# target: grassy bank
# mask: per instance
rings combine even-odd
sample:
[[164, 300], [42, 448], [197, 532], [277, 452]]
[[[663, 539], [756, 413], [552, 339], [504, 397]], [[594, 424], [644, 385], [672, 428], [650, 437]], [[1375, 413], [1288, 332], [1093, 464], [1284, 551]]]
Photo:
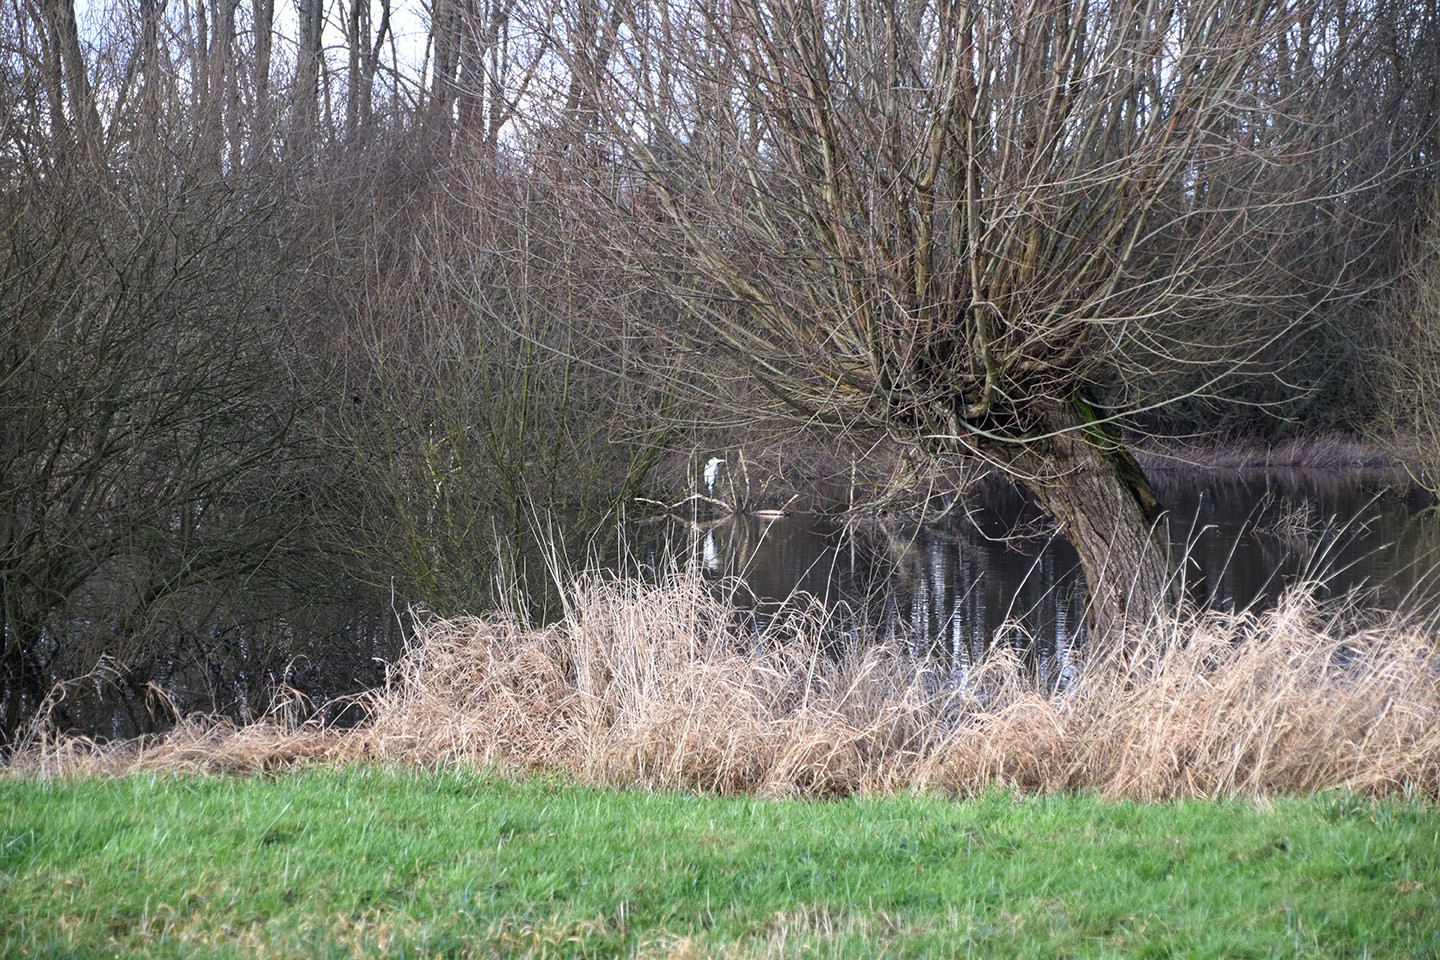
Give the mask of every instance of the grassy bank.
[[1440, 957], [1440, 655], [1434, 623], [1317, 605], [1299, 593], [1266, 615], [1196, 615], [1158, 626], [1124, 657], [1078, 663], [1063, 692], [1040, 690], [1020, 663], [1001, 656], [962, 675], [939, 672], [880, 642], [837, 651], [819, 614], [776, 620], [761, 637], [736, 630], [729, 611], [695, 578], [652, 585], [598, 581], [574, 590], [565, 620], [542, 630], [503, 617], [426, 623], [358, 729], [324, 729], [282, 711], [245, 727], [191, 719], [163, 738], [116, 744], [40, 735], [15, 755], [0, 782], [0, 954], [7, 956], [941, 956]]
[[1440, 819], [1431, 805], [1330, 795], [1260, 804], [1240, 800], [1143, 805], [1078, 797], [1014, 798], [993, 793], [963, 802], [907, 797], [816, 803], [615, 792], [468, 772], [407, 772], [398, 768], [336, 767], [267, 778], [156, 778], [0, 781], [0, 940], [5, 956], [717, 956], [954, 956], [1421, 957], [1440, 950]]

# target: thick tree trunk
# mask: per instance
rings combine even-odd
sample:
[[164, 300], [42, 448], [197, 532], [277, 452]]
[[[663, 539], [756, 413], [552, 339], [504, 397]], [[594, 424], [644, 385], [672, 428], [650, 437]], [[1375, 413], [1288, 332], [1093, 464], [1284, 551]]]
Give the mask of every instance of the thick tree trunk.
[[1049, 413], [1045, 439], [1033, 440], [1008, 458], [1024, 486], [1077, 552], [1087, 588], [1087, 609], [1093, 649], [1098, 653], [1122, 653], [1155, 621], [1175, 614], [1182, 599], [1169, 548], [1168, 523], [1140, 468], [1113, 432], [1095, 424], [1088, 406], [1081, 403]]
[[100, 149], [101, 125], [89, 80], [86, 60], [80, 42], [74, 2], [70, 0], [47, 0], [43, 7], [45, 17], [58, 51], [59, 71], [63, 72], [64, 82], [70, 105], [71, 120], [77, 140], [82, 150], [98, 153]]
[[319, 115], [320, 81], [323, 52], [324, 5], [322, 0], [299, 0], [299, 40], [292, 93], [293, 112], [291, 136], [302, 144], [302, 149], [308, 151], [314, 142]]

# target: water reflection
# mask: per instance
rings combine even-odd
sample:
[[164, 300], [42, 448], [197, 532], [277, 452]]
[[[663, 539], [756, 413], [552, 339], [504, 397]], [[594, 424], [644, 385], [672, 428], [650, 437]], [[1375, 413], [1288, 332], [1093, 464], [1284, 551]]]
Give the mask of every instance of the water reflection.
[[[681, 543], [694, 563], [718, 582], [744, 581], [736, 598], [762, 624], [798, 591], [832, 608], [849, 610], [854, 635], [898, 641], [942, 675], [962, 678], [1000, 646], [1011, 651], [1043, 680], [1059, 685], [1084, 642], [1084, 613], [1073, 552], [1013, 490], [997, 487], [971, 499], [945, 523], [924, 527], [893, 518], [846, 527], [827, 517], [741, 518], [686, 530]], [[170, 620], [153, 619], [141, 625], [166, 642], [138, 645], [121, 622], [68, 617], [68, 646], [44, 634], [39, 651], [54, 679], [76, 679], [50, 717], [58, 728], [114, 738], [164, 729], [174, 714], [201, 711], [244, 717], [264, 708], [281, 686], [321, 703], [382, 684], [386, 664], [400, 653], [400, 616], [387, 597], [360, 591], [325, 604], [303, 593], [253, 594], [242, 608], [185, 596]], [[1235, 609], [1273, 598], [1299, 579], [1318, 580], [1321, 596], [1367, 587], [1381, 606], [1429, 604], [1440, 525], [1422, 493], [1392, 479], [1306, 474], [1248, 477], [1205, 474], [1159, 479], [1156, 490], [1172, 512], [1171, 532], [1193, 597], [1216, 608]], [[35, 709], [45, 690], [0, 689], [0, 713], [19, 696], [25, 709]], [[333, 701], [326, 715], [339, 722], [358, 717], [353, 705]]]
[[[843, 604], [874, 634], [907, 644], [917, 657], [938, 658], [953, 672], [964, 673], [999, 646], [1009, 647], [1042, 677], [1059, 682], [1084, 639], [1084, 615], [1076, 556], [1018, 493], [998, 487], [972, 499], [963, 515], [926, 527], [891, 519], [846, 526], [825, 517], [801, 516], [767, 520], [740, 516], [695, 532], [695, 557], [712, 577], [739, 577], [748, 589], [741, 600], [762, 623], [799, 590], [832, 608]], [[1156, 490], [1170, 509], [1173, 549], [1182, 557], [1187, 590], [1198, 603], [1229, 611], [1274, 601], [1288, 586], [1313, 581], [1320, 597], [1364, 589], [1374, 604], [1390, 606], [1427, 603], [1440, 527], [1426, 512], [1426, 496], [1392, 477], [1349, 478], [1311, 474], [1161, 477]]]

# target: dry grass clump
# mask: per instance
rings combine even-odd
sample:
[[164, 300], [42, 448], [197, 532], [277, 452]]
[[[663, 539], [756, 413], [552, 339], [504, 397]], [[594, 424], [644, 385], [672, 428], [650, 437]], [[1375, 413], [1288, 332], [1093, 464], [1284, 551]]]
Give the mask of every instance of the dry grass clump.
[[240, 724], [224, 717], [192, 716], [179, 719], [173, 728], [161, 736], [146, 736], [114, 743], [55, 733], [42, 719], [9, 761], [8, 770], [22, 776], [123, 776], [144, 772], [252, 775], [281, 771], [301, 763], [348, 759], [364, 749], [364, 742], [346, 737], [342, 732], [299, 720], [301, 703], [283, 697], [269, 713], [251, 722]]
[[1155, 800], [1192, 796], [1261, 796], [1341, 787], [1367, 794], [1440, 794], [1440, 655], [1433, 631], [1390, 620], [1363, 626], [1347, 611], [1321, 611], [1305, 592], [1296, 592], [1264, 614], [1203, 615], [1156, 632], [1124, 667], [1113, 664], [1089, 669], [1062, 697], [1046, 698], [1030, 693], [988, 712], [951, 739], [916, 772], [916, 783], [957, 791], [987, 781], [1036, 790], [1089, 789], [1108, 796]]
[[696, 578], [677, 577], [660, 587], [618, 582], [595, 583], [582, 591], [565, 621], [549, 630], [524, 630], [511, 621], [469, 619], [428, 624], [400, 668], [398, 682], [376, 700], [366, 735], [380, 754], [430, 762], [460, 760], [562, 769], [591, 781], [732, 793], [750, 792], [819, 795], [882, 791], [903, 785], [895, 776], [934, 749], [946, 703], [959, 695], [927, 693], [927, 676], [893, 649], [877, 646], [849, 656], [831, 656], [822, 648], [819, 615], [793, 617], [757, 636], [738, 630], [729, 610]]
[[51, 740], [22, 752], [11, 765], [18, 770], [120, 772], [168, 765], [200, 770], [262, 770], [299, 761], [367, 757], [423, 764], [473, 763], [558, 771], [596, 783], [736, 794], [823, 796], [924, 789], [963, 794], [997, 785], [1032, 791], [1083, 790], [1139, 799], [1291, 793], [1342, 787], [1364, 793], [1440, 796], [1440, 652], [1433, 629], [1396, 618], [1364, 620], [1353, 611], [1322, 609], [1300, 591], [1265, 614], [1194, 616], [1154, 631], [1126, 660], [1091, 663], [1060, 694], [1040, 690], [1016, 658], [1000, 655], [962, 678], [913, 661], [900, 647], [871, 642], [839, 653], [825, 648], [822, 614], [788, 617], [758, 635], [737, 629], [729, 611], [698, 579], [678, 576], [659, 586], [610, 581], [577, 588], [569, 617], [552, 627], [534, 630], [507, 618], [436, 621], [423, 625], [387, 688], [372, 695], [369, 722], [351, 731], [332, 731], [275, 717], [247, 726], [188, 723], [163, 739], [116, 747]]

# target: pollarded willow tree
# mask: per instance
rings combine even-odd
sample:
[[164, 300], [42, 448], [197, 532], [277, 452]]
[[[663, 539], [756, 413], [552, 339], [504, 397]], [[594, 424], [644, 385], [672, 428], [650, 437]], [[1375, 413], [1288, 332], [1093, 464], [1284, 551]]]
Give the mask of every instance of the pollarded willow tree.
[[1355, 3], [1344, 20], [1308, 0], [636, 0], [619, 14], [608, 69], [594, 77], [589, 100], [603, 116], [586, 133], [622, 170], [607, 247], [683, 307], [687, 323], [656, 331], [682, 350], [722, 354], [742, 364], [780, 412], [839, 430], [876, 426], [936, 457], [978, 456], [1010, 473], [1054, 519], [1079, 555], [1090, 593], [1092, 628], [1110, 638], [1167, 610], [1177, 598], [1159, 504], [1120, 438], [1122, 411], [1177, 398], [1132, 395], [1131, 385], [1175, 370], [1202, 389], [1232, 375], [1327, 296], [1342, 296], [1351, 280], [1341, 264], [1318, 291], [1270, 253], [1291, 240], [1297, 213], [1323, 201], [1344, 213], [1346, 199], [1374, 185], [1347, 181], [1341, 148], [1364, 130], [1339, 130], [1320, 91], [1362, 44], [1369, 22]]

